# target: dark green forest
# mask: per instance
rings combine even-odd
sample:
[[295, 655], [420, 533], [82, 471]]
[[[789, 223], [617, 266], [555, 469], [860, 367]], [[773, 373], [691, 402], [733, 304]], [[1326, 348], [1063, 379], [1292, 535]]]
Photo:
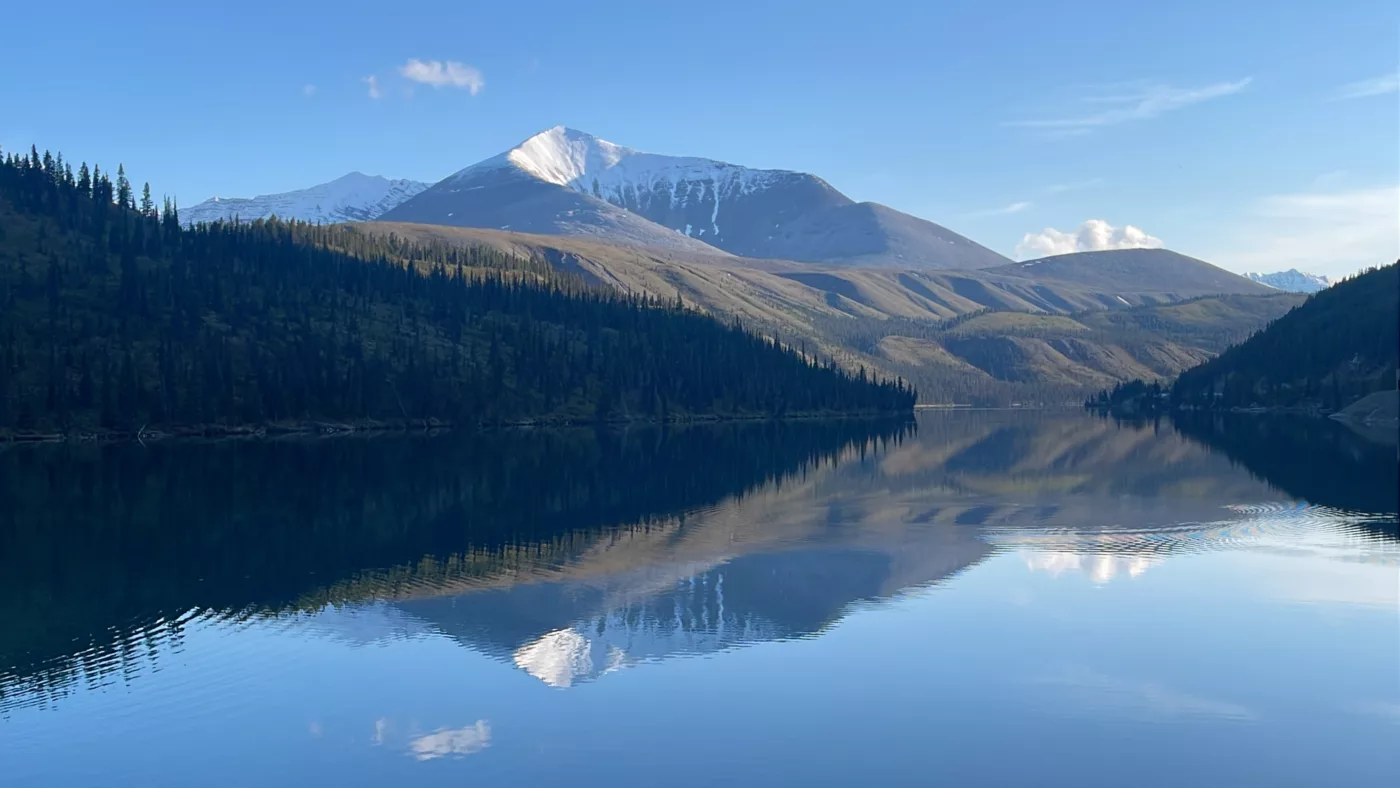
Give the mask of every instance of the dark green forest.
[[1338, 410], [1371, 393], [1395, 387], [1397, 363], [1400, 359], [1400, 262], [1369, 270], [1320, 292], [1250, 338], [1208, 361], [1181, 374], [1172, 388], [1172, 403], [1195, 408], [1268, 407]]
[[1107, 410], [1124, 415], [1142, 415], [1174, 409], [1206, 410], [1248, 408], [1336, 411], [1374, 392], [1396, 388], [1397, 363], [1400, 359], [1400, 262], [1371, 269], [1320, 292], [1224, 353], [1181, 373], [1169, 388], [1139, 380], [1126, 382], [1092, 396], [1084, 403], [1087, 408]]
[[272, 220], [182, 226], [172, 201], [156, 207], [148, 184], [138, 195], [121, 167], [115, 175], [33, 150], [0, 159], [0, 436], [96, 432], [209, 431], [328, 422], [359, 426], [440, 423], [471, 425], [536, 421], [573, 422], [904, 412], [916, 398], [910, 386], [806, 359], [736, 324], [725, 325], [681, 305], [587, 287], [537, 261], [517, 259], [494, 251], [415, 243], [345, 229]]

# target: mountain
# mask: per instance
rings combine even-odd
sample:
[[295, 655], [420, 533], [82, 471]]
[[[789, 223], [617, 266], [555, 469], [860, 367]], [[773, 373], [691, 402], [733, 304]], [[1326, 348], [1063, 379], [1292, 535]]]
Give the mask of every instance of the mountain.
[[850, 369], [860, 365], [900, 375], [916, 384], [925, 403], [974, 403], [988, 405], [1076, 401], [1098, 387], [1138, 377], [1167, 379], [1240, 341], [1305, 300], [1305, 295], [1281, 292], [1226, 273], [1224, 287], [1237, 287], [1251, 294], [1203, 295], [1210, 283], [1162, 276], [1135, 284], [1131, 277], [1091, 276], [1086, 264], [1073, 282], [1034, 279], [992, 271], [907, 271], [859, 269], [731, 258], [692, 259], [685, 253], [621, 246], [592, 239], [385, 222], [354, 225], [355, 232], [408, 239], [418, 243], [492, 247], [513, 256], [540, 260], [593, 284], [685, 303], [725, 318], [740, 318], [748, 327], [837, 360]]
[[915, 394], [902, 385], [816, 363], [759, 336], [687, 308], [589, 287], [545, 264], [478, 247], [465, 249], [362, 234], [354, 224], [323, 226], [270, 221], [181, 225], [173, 211], [135, 211], [126, 179], [85, 184], [59, 168], [8, 156], [0, 170], [0, 437], [137, 431], [144, 425], [172, 432], [253, 431], [329, 421], [364, 425], [446, 423], [665, 421], [702, 417], [910, 411]]
[[588, 236], [640, 245], [704, 252], [706, 246], [741, 257], [820, 262], [849, 266], [917, 269], [984, 268], [1009, 262], [1004, 257], [938, 225], [874, 203], [857, 203], [814, 175], [782, 170], [760, 170], [708, 159], [642, 153], [572, 129], [556, 127], [533, 136], [512, 149], [461, 170], [383, 215], [382, 220], [509, 230], [529, 233]]
[[1303, 272], [1295, 269], [1267, 274], [1248, 272], [1244, 276], [1249, 279], [1277, 289], [1289, 292], [1314, 293], [1327, 288], [1332, 284], [1327, 277]]
[[1265, 294], [1278, 291], [1267, 285], [1255, 282], [1201, 260], [1164, 249], [1123, 249], [1074, 253], [1047, 257], [990, 269], [989, 273], [1044, 282], [1068, 283], [1111, 291], [1140, 292], [1145, 291], [1163, 294], [1174, 300], [1205, 295], [1232, 294]]
[[1195, 408], [1253, 407], [1339, 410], [1371, 393], [1396, 388], [1397, 363], [1400, 356], [1400, 261], [1350, 278], [1316, 294], [1254, 336], [1209, 361], [1182, 373], [1171, 390], [1174, 403]]
[[427, 188], [429, 184], [403, 179], [392, 179], [353, 172], [333, 181], [297, 191], [246, 198], [214, 198], [180, 210], [180, 218], [187, 223], [208, 222], [238, 218], [247, 221], [274, 216], [287, 220], [295, 220], [324, 224], [372, 220]]

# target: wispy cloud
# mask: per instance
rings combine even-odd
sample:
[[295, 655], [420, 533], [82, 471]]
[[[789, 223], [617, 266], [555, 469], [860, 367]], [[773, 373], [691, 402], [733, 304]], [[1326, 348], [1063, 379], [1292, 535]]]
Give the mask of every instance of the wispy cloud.
[[1100, 185], [1106, 181], [1102, 178], [1097, 177], [1080, 181], [1053, 184], [1047, 187], [1042, 190], [1045, 195], [1053, 195], [1085, 189]]
[[1247, 88], [1252, 81], [1252, 76], [1231, 82], [1221, 82], [1193, 88], [1181, 88], [1164, 85], [1150, 85], [1108, 95], [1093, 95], [1082, 98], [1081, 102], [1108, 105], [1103, 111], [1057, 118], [1010, 121], [1004, 125], [1044, 130], [1060, 136], [1076, 136], [1086, 134], [1097, 128], [1154, 118], [1169, 112], [1214, 99], [1235, 94]]
[[1336, 101], [1357, 99], [1383, 95], [1400, 91], [1400, 72], [1392, 73], [1350, 83], [1340, 86], [1334, 93], [1331, 100]]
[[1335, 170], [1319, 174], [1312, 182], [1312, 187], [1316, 189], [1321, 188], [1335, 187], [1347, 179], [1349, 172], [1346, 170]]
[[1047, 228], [1037, 233], [1027, 233], [1016, 248], [1017, 259], [1025, 259], [1080, 252], [1138, 248], [1160, 248], [1164, 245], [1161, 240], [1132, 225], [1116, 227], [1101, 219], [1090, 219], [1071, 231], [1063, 231], [1053, 228]]
[[399, 73], [408, 80], [438, 88], [449, 87], [467, 90], [473, 96], [478, 94], [484, 87], [484, 78], [481, 72], [474, 67], [455, 61], [424, 61], [416, 59], [411, 59], [399, 68]]
[[1002, 207], [977, 211], [966, 214], [969, 217], [985, 217], [1014, 214], [1019, 213], [1031, 207], [1033, 203], [1029, 201], [1022, 201], [1018, 202], [1014, 202]]
[[1400, 186], [1393, 186], [1330, 192], [1322, 191], [1272, 195], [1259, 200], [1220, 246], [1206, 255], [1207, 259], [1237, 271], [1271, 271], [1297, 268], [1333, 277], [1346, 276], [1368, 266], [1386, 264], [1400, 258], [1400, 236], [1395, 219], [1400, 215]]
[[383, 96], [376, 76], [372, 75], [362, 78], [362, 80], [368, 87], [368, 96], [372, 99], [379, 99]]
[[307, 83], [302, 88], [302, 94], [306, 97], [310, 97], [314, 96], [317, 90], [317, 85]]

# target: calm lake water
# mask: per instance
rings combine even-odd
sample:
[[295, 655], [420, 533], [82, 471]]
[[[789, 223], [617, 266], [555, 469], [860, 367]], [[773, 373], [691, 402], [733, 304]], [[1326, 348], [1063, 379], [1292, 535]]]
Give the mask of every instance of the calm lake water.
[[1133, 426], [1074, 413], [928, 412], [911, 424], [803, 423], [633, 430], [621, 435], [574, 431], [107, 447], [0, 448], [0, 783], [7, 786], [736, 785], [1394, 786], [1400, 762], [1400, 576], [1396, 446], [1364, 440], [1335, 422], [1247, 417]]

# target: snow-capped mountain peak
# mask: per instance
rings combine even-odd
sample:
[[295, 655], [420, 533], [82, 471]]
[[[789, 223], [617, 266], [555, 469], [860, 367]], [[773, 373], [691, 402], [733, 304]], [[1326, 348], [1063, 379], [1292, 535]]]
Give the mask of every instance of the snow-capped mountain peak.
[[1265, 274], [1261, 273], [1245, 273], [1245, 277], [1270, 287], [1289, 292], [1315, 293], [1331, 286], [1331, 281], [1325, 276], [1318, 275], [1302, 272], [1296, 269], [1291, 269], [1287, 271]]
[[707, 256], [726, 253], [745, 257], [904, 267], [957, 268], [989, 267], [1007, 262], [1005, 258], [935, 224], [871, 203], [857, 203], [817, 176], [789, 170], [757, 169], [705, 158], [644, 153], [571, 128], [557, 126], [534, 135], [506, 151], [461, 170], [385, 215], [384, 220], [500, 229], [520, 232], [601, 237], [625, 244], [666, 248]]
[[334, 223], [372, 220], [426, 189], [428, 184], [409, 180], [367, 175], [356, 171], [326, 183], [300, 190], [276, 194], [261, 195], [251, 198], [226, 198], [216, 197], [180, 211], [181, 221], [189, 224], [239, 218], [249, 221], [272, 216], [316, 223]]
[[[542, 181], [599, 197], [620, 205], [639, 190], [653, 190], [682, 183], [710, 183], [722, 193], [731, 188], [743, 195], [762, 188], [785, 176], [801, 176], [797, 173], [781, 170], [760, 170], [703, 158], [664, 155], [641, 152], [571, 128], [556, 126], [533, 136], [506, 152], [460, 171], [453, 177], [457, 179], [489, 169], [512, 167]], [[672, 195], [676, 200], [686, 197], [672, 189]], [[706, 197], [709, 192], [695, 196]]]

